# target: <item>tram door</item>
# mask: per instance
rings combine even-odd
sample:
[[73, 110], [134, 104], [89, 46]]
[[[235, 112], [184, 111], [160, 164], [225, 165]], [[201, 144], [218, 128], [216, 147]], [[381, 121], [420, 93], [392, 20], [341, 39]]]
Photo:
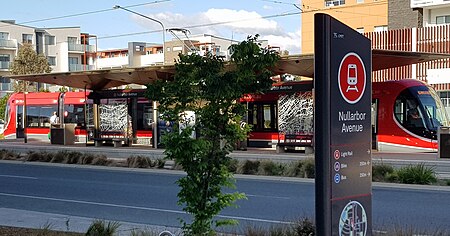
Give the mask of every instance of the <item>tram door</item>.
[[23, 110], [23, 106], [18, 106], [16, 107], [17, 111], [16, 116], [17, 114], [16, 121], [16, 138], [24, 138], [24, 127]]
[[373, 101], [372, 99], [371, 112], [371, 118], [372, 136], [372, 149], [374, 149], [376, 150], [378, 146], [377, 143], [378, 125], [378, 118], [377, 120], [378, 114], [378, 99], [374, 99]]

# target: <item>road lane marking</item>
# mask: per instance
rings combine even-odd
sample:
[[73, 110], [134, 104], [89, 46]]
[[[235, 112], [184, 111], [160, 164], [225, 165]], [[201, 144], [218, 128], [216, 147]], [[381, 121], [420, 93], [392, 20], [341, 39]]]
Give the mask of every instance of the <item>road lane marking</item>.
[[0, 177], [11, 178], [16, 178], [27, 179], [31, 179], [35, 180], [39, 179], [35, 177], [24, 176], [8, 175], [0, 175]]
[[246, 194], [244, 194], [248, 197], [252, 197], [267, 198], [272, 198], [277, 199], [288, 200], [292, 198], [288, 197], [276, 196], [262, 195]]
[[[133, 206], [118, 204], [102, 203], [98, 202], [86, 201], [66, 199], [53, 198], [49, 197], [43, 197], [27, 195], [15, 194], [4, 193], [0, 193], [0, 196], [15, 197], [32, 199], [41, 200], [56, 201], [60, 202], [73, 203], [81, 204], [94, 205], [108, 207], [128, 208], [130, 209], [162, 212], [180, 214], [187, 214], [186, 212], [177, 210], [162, 209], [149, 207], [145, 207]], [[219, 215], [216, 217], [231, 219], [243, 220], [261, 222], [265, 223], [286, 224], [292, 224], [294, 222], [263, 219], [247, 217], [230, 216], [224, 215]]]

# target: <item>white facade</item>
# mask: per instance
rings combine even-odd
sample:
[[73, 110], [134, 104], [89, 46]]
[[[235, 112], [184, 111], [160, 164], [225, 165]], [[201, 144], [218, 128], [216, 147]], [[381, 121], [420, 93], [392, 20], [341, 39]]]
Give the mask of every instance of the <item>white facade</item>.
[[423, 8], [423, 27], [441, 24], [450, 24], [450, 1], [446, 0], [411, 0], [411, 8]]
[[[94, 46], [90, 45], [82, 44], [82, 38], [89, 36], [81, 33], [79, 27], [45, 28], [37, 28], [15, 24], [14, 21], [0, 21], [0, 96], [12, 91], [11, 80], [1, 77], [10, 74], [9, 70], [10, 66], [18, 52], [19, 49], [24, 43], [31, 44], [38, 54], [43, 54], [48, 60], [51, 65], [52, 72], [61, 72], [85, 70], [93, 69], [93, 57], [90, 53], [95, 51]], [[44, 85], [45, 88], [57, 91], [58, 87], [53, 88]], [[85, 42], [89, 41], [85, 38]]]

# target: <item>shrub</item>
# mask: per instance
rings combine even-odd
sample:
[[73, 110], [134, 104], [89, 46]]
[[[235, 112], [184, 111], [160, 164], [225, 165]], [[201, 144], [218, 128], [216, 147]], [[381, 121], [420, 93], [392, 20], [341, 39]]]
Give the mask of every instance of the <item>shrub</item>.
[[291, 231], [286, 235], [299, 236], [314, 236], [315, 234], [315, 226], [313, 222], [307, 218], [304, 218], [298, 221], [293, 225]]
[[160, 234], [155, 230], [132, 230], [130, 234], [130, 236], [159, 236]]
[[308, 158], [303, 161], [304, 163], [303, 167], [304, 173], [304, 177], [307, 178], [315, 178], [315, 160], [312, 158]]
[[51, 158], [50, 162], [55, 163], [62, 163], [64, 160], [65, 155], [64, 151], [58, 151], [58, 152], [54, 154], [52, 160]]
[[438, 180], [437, 179], [435, 175], [434, 168], [425, 166], [425, 165], [426, 164], [423, 163], [416, 165], [408, 165], [410, 166], [400, 168], [397, 173], [398, 174], [398, 178], [400, 183], [411, 184], [429, 184], [434, 183]]
[[64, 158], [63, 163], [68, 164], [75, 164], [80, 163], [82, 162], [78, 160], [84, 155], [80, 152], [72, 151], [63, 151]]
[[284, 175], [286, 176], [293, 177], [304, 177], [304, 168], [303, 170], [304, 162], [302, 161], [295, 161], [297, 162], [292, 162], [288, 164], [288, 166], [285, 171]]
[[0, 160], [15, 160], [20, 158], [20, 154], [17, 153], [9, 150], [2, 149], [1, 151], [0, 149]]
[[268, 228], [259, 227], [251, 226], [245, 228], [244, 234], [247, 236], [315, 236], [315, 226], [313, 222], [307, 218], [305, 218], [295, 222], [291, 225], [276, 226], [272, 226]]
[[153, 166], [155, 166], [152, 161], [149, 157], [141, 156], [131, 156], [127, 158], [127, 163], [128, 167], [135, 168], [149, 168]]
[[240, 162], [236, 159], [231, 159], [228, 165], [228, 171], [232, 173], [236, 173], [238, 169], [239, 163]]
[[265, 160], [261, 162], [260, 163], [259, 168], [259, 172], [258, 173], [262, 175], [277, 176], [283, 175], [282, 174], [286, 168], [285, 165], [284, 165], [280, 163], [276, 163], [270, 160]]
[[95, 220], [89, 227], [86, 233], [86, 236], [113, 236], [117, 231], [117, 230], [120, 226], [121, 225], [117, 222], [108, 222], [107, 225], [104, 221], [100, 220]]
[[393, 175], [395, 171], [393, 167], [389, 165], [383, 164], [376, 164], [372, 166], [372, 180], [375, 181], [380, 182], [384, 182], [389, 181], [389, 178]]
[[86, 153], [80, 158], [79, 162], [80, 161], [82, 162], [80, 163], [78, 164], [92, 164], [96, 156], [94, 154]]
[[159, 170], [160, 169], [164, 168], [165, 162], [165, 160], [161, 159], [157, 159], [156, 162], [155, 168], [156, 166]]
[[39, 152], [29, 151], [26, 156], [26, 161], [35, 162], [41, 161], [42, 162], [49, 162], [52, 160], [53, 156], [53, 154], [52, 153], [44, 152]]
[[254, 175], [258, 173], [259, 165], [260, 165], [260, 161], [258, 161], [246, 160], [241, 167], [239, 173], [245, 174]]
[[97, 155], [99, 156], [96, 156], [93, 160], [91, 164], [94, 165], [105, 166], [109, 164], [109, 162], [106, 157], [107, 156], [101, 155]]

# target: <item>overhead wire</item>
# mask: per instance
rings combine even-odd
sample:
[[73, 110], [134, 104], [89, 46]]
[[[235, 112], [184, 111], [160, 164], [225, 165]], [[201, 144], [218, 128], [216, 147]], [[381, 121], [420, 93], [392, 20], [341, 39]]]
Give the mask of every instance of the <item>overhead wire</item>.
[[[116, 9], [111, 8], [93, 11], [86, 12], [73, 14], [66, 15], [53, 17], [40, 19], [15, 23], [18, 25], [23, 25], [31, 23], [41, 22], [53, 20], [68, 18], [74, 17], [87, 15], [101, 13], [116, 10]], [[148, 5], [171, 1], [172, 0], [155, 0], [155, 1], [125, 6], [123, 7], [127, 8], [131, 8]]]
[[[259, 1], [270, 2], [280, 4], [292, 5], [300, 11], [294, 12], [290, 12], [278, 14], [236, 20], [215, 22], [209, 23], [186, 26], [183, 26], [183, 28], [198, 28], [229, 24], [233, 23], [256, 20], [257, 19], [267, 19], [290, 16], [299, 15], [303, 13], [307, 13], [314, 12], [323, 11], [331, 9], [336, 12], [345, 12], [340, 9], [352, 7], [350, 6], [342, 6], [336, 9], [330, 8], [323, 8], [321, 9], [303, 5], [303, 8], [297, 6], [297, 4], [279, 1], [273, 0], [261, 0]], [[39, 22], [60, 19], [73, 17], [99, 13], [116, 10], [112, 8], [110, 9], [106, 9], [87, 12], [55, 17], [41, 19], [29, 21], [18, 23], [19, 24], [26, 24]], [[115, 35], [103, 36], [97, 36], [97, 40], [103, 39], [107, 39], [137, 35], [156, 33], [163, 31], [161, 30], [154, 30], [152, 31], [145, 31], [128, 33]], [[130, 8], [165, 2], [172, 1], [170, 0], [156, 0], [156, 1], [124, 6], [124, 8]], [[347, 12], [346, 13], [362, 15], [377, 16], [384, 17], [381, 15], [364, 14], [353, 12]], [[377, 5], [386, 3], [382, 2], [374, 2], [369, 4]], [[306, 7], [307, 10], [303, 9]]]

